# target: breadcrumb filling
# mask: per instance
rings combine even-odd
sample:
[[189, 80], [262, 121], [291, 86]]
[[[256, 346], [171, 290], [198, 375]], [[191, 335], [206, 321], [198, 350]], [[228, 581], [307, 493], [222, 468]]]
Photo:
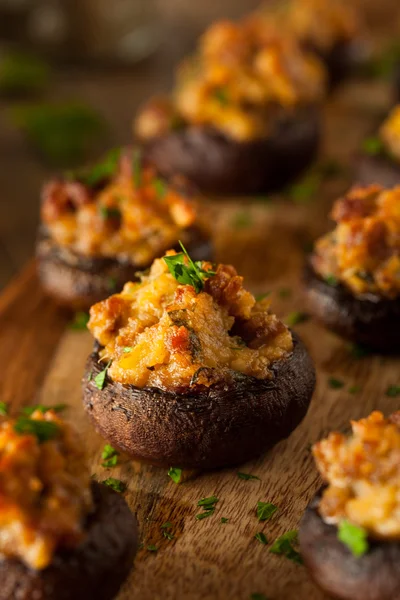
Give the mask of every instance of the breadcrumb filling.
[[85, 455], [74, 431], [52, 411], [45, 412], [35, 411], [30, 418], [35, 421], [56, 424], [58, 432], [55, 438], [41, 442], [32, 434], [20, 434], [15, 431], [16, 420], [9, 418], [0, 418], [0, 554], [7, 558], [17, 558], [33, 569], [42, 570], [50, 564], [56, 550], [62, 547], [69, 548], [77, 546], [84, 537], [84, 521], [93, 508], [90, 484], [90, 474], [85, 462]]
[[351, 189], [346, 196], [335, 202], [331, 215], [336, 224], [335, 229], [317, 240], [311, 260], [314, 270], [323, 278], [335, 285], [337, 281], [342, 283], [355, 295], [374, 294], [389, 298], [396, 298], [400, 292], [400, 186], [387, 190], [375, 184], [367, 187], [356, 187]]
[[[164, 259], [157, 259], [148, 274], [143, 276], [140, 283], [127, 283], [121, 294], [116, 294], [92, 307], [88, 326], [97, 341], [102, 345], [101, 358], [105, 363], [112, 361], [107, 372], [114, 381], [139, 387], [150, 386], [173, 391], [199, 386], [210, 386], [235, 372], [261, 379], [269, 379], [272, 375], [270, 367], [274, 361], [285, 359], [293, 351], [293, 343], [290, 331], [269, 309], [269, 300], [256, 302], [252, 294], [243, 288], [243, 280], [232, 266], [218, 265], [214, 275], [206, 278], [203, 290], [197, 293], [192, 285], [181, 285], [169, 271]], [[209, 263], [201, 263], [204, 270], [211, 271], [213, 266]], [[174, 256], [176, 252], [170, 251], [166, 256]]]
[[43, 191], [42, 220], [51, 236], [57, 244], [89, 257], [97, 256], [129, 261], [141, 267], [146, 267], [155, 257], [163, 254], [168, 248], [176, 245], [180, 239], [187, 243], [190, 239], [190, 229], [195, 223], [197, 216], [195, 204], [185, 192], [159, 178], [153, 167], [143, 165], [133, 152], [125, 151], [115, 168], [115, 173], [99, 186], [92, 188], [78, 179], [53, 181], [46, 185]]
[[239, 22], [223, 21], [213, 24], [202, 37], [196, 54], [183, 62], [178, 71], [175, 89], [170, 99], [153, 99], [143, 109], [136, 122], [136, 131], [140, 138], [147, 139], [167, 133], [176, 127], [188, 125], [211, 126], [239, 142], [267, 136], [274, 122], [285, 112], [289, 113], [300, 107], [319, 102], [325, 93], [325, 71], [315, 55], [304, 50], [294, 38], [282, 36], [282, 31], [267, 26], [261, 16], [255, 15], [250, 19], [244, 19]]
[[352, 435], [348, 436], [335, 432], [313, 446], [313, 452], [319, 471], [328, 485], [323, 493], [319, 508], [320, 514], [327, 523], [338, 524], [341, 520], [345, 519], [367, 530], [370, 535], [385, 539], [400, 539], [400, 410], [386, 420], [381, 412], [375, 411], [369, 417], [351, 422]]

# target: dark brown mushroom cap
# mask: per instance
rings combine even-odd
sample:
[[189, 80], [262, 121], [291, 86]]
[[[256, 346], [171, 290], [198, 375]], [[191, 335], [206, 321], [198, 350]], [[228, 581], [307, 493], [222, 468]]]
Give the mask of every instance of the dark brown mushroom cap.
[[355, 557], [345, 545], [337, 539], [337, 526], [325, 524], [317, 509], [322, 495], [318, 494], [307, 508], [300, 525], [299, 538], [301, 553], [305, 564], [314, 580], [322, 589], [333, 597], [345, 600], [400, 600], [400, 542], [377, 541], [369, 540], [370, 548], [366, 554], [360, 557]]
[[103, 390], [98, 389], [93, 380], [104, 367], [96, 349], [88, 359], [83, 380], [83, 397], [84, 405], [95, 427], [105, 439], [134, 458], [166, 467], [171, 466], [190, 468], [214, 469], [242, 463], [270, 448], [280, 440], [286, 438], [303, 419], [310, 403], [315, 384], [315, 373], [312, 361], [303, 343], [294, 333], [294, 351], [288, 358], [277, 362], [273, 365], [273, 379], [261, 381], [232, 371], [229, 379], [207, 388], [192, 389], [178, 394], [155, 388], [140, 388], [115, 383], [109, 377]]
[[136, 520], [123, 497], [109, 487], [93, 482], [92, 487], [96, 511], [89, 517], [87, 525], [87, 537], [77, 549], [57, 553], [49, 567], [41, 571], [32, 570], [18, 560], [6, 559], [0, 561], [0, 600], [110, 600], [115, 597], [133, 565], [133, 560], [138, 548], [138, 532]]
[[366, 65], [371, 53], [370, 49], [365, 41], [356, 39], [358, 40], [341, 40], [335, 43], [333, 47], [324, 52], [317, 48], [312, 44], [306, 42], [305, 47], [317, 54], [324, 64], [329, 74], [330, 84], [331, 88], [335, 87], [345, 79], [355, 74]]
[[372, 156], [364, 153], [357, 155], [355, 162], [355, 178], [356, 182], [362, 185], [379, 184], [386, 188], [391, 188], [400, 185], [400, 164], [387, 156], [379, 155]]
[[258, 194], [270, 192], [284, 187], [306, 169], [315, 157], [318, 150], [320, 139], [320, 124], [318, 107], [314, 106], [309, 108], [300, 110], [281, 120], [277, 120], [269, 137], [245, 142], [238, 142], [225, 136], [213, 128], [190, 126], [143, 142], [145, 157], [156, 166], [160, 173], [166, 177], [181, 174], [203, 191], [221, 194]]
[[[112, 294], [120, 291], [127, 281], [138, 281], [137, 272], [146, 269], [127, 261], [101, 257], [87, 257], [78, 254], [68, 248], [57, 245], [49, 236], [43, 227], [39, 233], [36, 249], [39, 276], [42, 284], [47, 293], [56, 299], [60, 304], [68, 306], [76, 310], [84, 310]], [[190, 241], [186, 246], [193, 260], [213, 260], [213, 249], [212, 242], [197, 229], [193, 227], [190, 231]]]
[[400, 351], [400, 298], [390, 299], [371, 294], [362, 298], [354, 296], [344, 285], [340, 284], [334, 286], [329, 284], [316, 274], [308, 260], [305, 268], [304, 279], [306, 285], [305, 290], [308, 308], [325, 326], [347, 339], [381, 353], [395, 353]]

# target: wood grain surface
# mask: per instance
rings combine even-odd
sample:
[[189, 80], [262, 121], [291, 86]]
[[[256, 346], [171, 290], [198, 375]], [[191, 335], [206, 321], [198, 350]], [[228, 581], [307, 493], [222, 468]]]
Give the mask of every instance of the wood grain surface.
[[[235, 469], [209, 473], [185, 473], [184, 482], [176, 486], [164, 470], [138, 464], [123, 458], [118, 466], [111, 469], [101, 467], [101, 452], [104, 442], [92, 429], [82, 409], [80, 389], [83, 365], [93, 343], [89, 333], [67, 329], [68, 316], [46, 299], [40, 289], [32, 262], [0, 297], [0, 357], [2, 368], [0, 380], [0, 399], [11, 403], [14, 413], [24, 404], [42, 402], [46, 404], [67, 403], [66, 417], [78, 427], [87, 444], [93, 473], [100, 481], [112, 475], [127, 483], [126, 499], [138, 517], [143, 545], [129, 579], [121, 591], [119, 600], [222, 600], [229, 599], [246, 600], [258, 592], [271, 600], [320, 600], [325, 597], [311, 582], [304, 567], [269, 553], [269, 545], [262, 545], [253, 536], [258, 532], [264, 532], [269, 542], [289, 530], [297, 528], [303, 510], [320, 484], [310, 452], [310, 445], [330, 430], [347, 428], [349, 418], [360, 418], [376, 408], [388, 413], [399, 408], [399, 401], [384, 394], [388, 386], [399, 383], [399, 360], [374, 356], [355, 359], [347, 343], [325, 330], [311, 319], [295, 327], [308, 346], [317, 366], [317, 388], [307, 417], [295, 432], [266, 455], [240, 467], [240, 471], [256, 474], [261, 480], [240, 480]], [[301, 276], [305, 245], [328, 226], [327, 213], [332, 200], [348, 186], [352, 173], [346, 173], [327, 182], [312, 201], [299, 203], [279, 198], [265, 200], [233, 199], [209, 204], [215, 215], [215, 238], [219, 260], [234, 263], [245, 276], [247, 286], [254, 292], [272, 291], [273, 307], [281, 317], [302, 309]], [[326, 139], [323, 155], [348, 166], [361, 140], [388, 105], [389, 91], [384, 85], [368, 82], [349, 84], [336, 93], [326, 108], [324, 116]], [[219, 499], [214, 516], [201, 521], [195, 520], [198, 499], [215, 494]], [[271, 501], [280, 508], [270, 522], [259, 523], [256, 516], [257, 501]], [[160, 526], [167, 521], [172, 523], [173, 540], [164, 539]], [[331, 389], [328, 380], [332, 375], [344, 382], [343, 389]], [[356, 384], [361, 390], [352, 395], [348, 389]], [[149, 551], [147, 546], [157, 546], [157, 552]], [[229, 519], [229, 523], [221, 524], [221, 517]]]

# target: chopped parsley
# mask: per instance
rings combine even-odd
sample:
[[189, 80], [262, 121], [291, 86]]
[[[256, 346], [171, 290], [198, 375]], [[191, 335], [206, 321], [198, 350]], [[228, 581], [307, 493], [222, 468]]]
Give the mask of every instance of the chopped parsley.
[[0, 416], [7, 416], [8, 412], [8, 406], [5, 402], [1, 401], [0, 404]]
[[257, 517], [259, 521], [265, 521], [270, 519], [278, 509], [279, 508], [270, 502], [263, 502], [259, 501], [257, 504]]
[[334, 287], [338, 285], [338, 280], [336, 276], [332, 274], [328, 274], [324, 279], [327, 284]]
[[257, 476], [250, 474], [241, 472], [237, 472], [237, 476], [241, 479], [246, 480], [259, 480], [261, 479]]
[[133, 347], [127, 346], [123, 348], [123, 352], [126, 353], [130, 353], [133, 349]]
[[229, 104], [229, 97], [227, 89], [222, 87], [221, 87], [214, 89], [213, 94], [214, 98], [222, 105], [225, 106]]
[[172, 527], [173, 526], [171, 522], [167, 522], [163, 524], [162, 523], [161, 528], [164, 538], [168, 539], [170, 541], [175, 538], [173, 533], [169, 531]]
[[182, 474], [182, 469], [180, 468], [174, 467], [170, 467], [169, 472], [168, 470], [168, 475], [172, 480], [174, 483], [179, 484], [181, 480]]
[[161, 525], [161, 529], [168, 529], [172, 528], [173, 524], [172, 523], [168, 521]]
[[232, 224], [235, 229], [243, 229], [247, 228], [251, 226], [253, 221], [252, 220], [251, 214], [249, 212], [241, 211], [243, 212], [238, 212], [234, 217], [232, 221]]
[[283, 555], [288, 559], [298, 564], [303, 564], [302, 558], [300, 554], [293, 546], [297, 543], [298, 535], [298, 530], [293, 530], [288, 532], [287, 532], [275, 540], [272, 546], [270, 547], [269, 552], [278, 555]]
[[106, 366], [102, 371], [98, 373], [94, 379], [94, 382], [96, 386], [99, 390], [103, 390], [105, 383], [108, 370], [109, 367], [111, 363], [111, 361], [109, 361]]
[[268, 541], [264, 533], [263, 532], [259, 532], [255, 534], [254, 538], [262, 544], [265, 545], [269, 544], [268, 543]]
[[107, 486], [111, 488], [115, 491], [119, 493], [123, 493], [125, 492], [127, 487], [125, 483], [118, 479], [111, 477], [103, 481], [102, 483]]
[[75, 330], [84, 330], [87, 328], [87, 324], [89, 320], [89, 314], [83, 311], [80, 311], [76, 312], [73, 319], [69, 325], [70, 329]]
[[32, 419], [26, 416], [19, 416], [14, 425], [14, 431], [21, 435], [33, 435], [38, 439], [39, 443], [42, 443], [55, 438], [59, 433], [60, 429], [58, 424], [52, 421], [38, 420]]
[[166, 195], [168, 191], [168, 187], [166, 183], [162, 179], [158, 178], [156, 178], [153, 183], [153, 186], [155, 190], [157, 196], [160, 200], [164, 198]]
[[[175, 255], [165, 256], [163, 258], [170, 272], [179, 283], [193, 286], [196, 292], [199, 293], [204, 287], [204, 280], [215, 275], [215, 271], [207, 271], [201, 268], [202, 262], [200, 261], [193, 262], [186, 250], [181, 241], [179, 242], [183, 252]], [[187, 259], [189, 264], [185, 264], [185, 256]]]
[[41, 404], [25, 407], [21, 410], [24, 416], [31, 416], [34, 412], [39, 411], [43, 414], [51, 410], [57, 413], [63, 411], [67, 408], [67, 404], [60, 403], [56, 405], [48, 406]]
[[101, 161], [99, 161], [91, 167], [68, 172], [64, 175], [68, 179], [75, 179], [87, 186], [91, 188], [98, 186], [102, 182], [111, 178], [116, 173], [121, 154], [121, 148], [114, 148], [107, 153]]
[[229, 519], [224, 517], [221, 517], [220, 523], [223, 524], [225, 524], [229, 522]]
[[367, 154], [371, 156], [376, 156], [380, 154], [384, 151], [384, 145], [382, 141], [378, 136], [372, 136], [365, 139], [362, 144], [362, 150]]
[[313, 200], [316, 195], [321, 183], [322, 178], [320, 174], [318, 173], [311, 172], [303, 178], [303, 180], [298, 183], [293, 185], [289, 190], [289, 195], [292, 200], [293, 201], [298, 204], [305, 204]]
[[361, 386], [357, 385], [354, 385], [349, 387], [348, 392], [352, 394], [356, 394], [360, 392], [361, 390]]
[[354, 556], [359, 557], [365, 554], [369, 548], [367, 531], [363, 528], [353, 524], [343, 519], [338, 526], [338, 538], [343, 544], [347, 546]]
[[256, 302], [260, 302], [262, 301], [269, 296], [270, 296], [271, 292], [267, 292], [256, 295], [255, 298]]
[[391, 385], [387, 388], [386, 393], [386, 395], [389, 397], [395, 397], [400, 396], [400, 385]]
[[148, 551], [151, 552], [157, 552], [158, 550], [157, 546], [155, 545], [148, 545], [147, 548]]
[[118, 463], [118, 458], [119, 454], [111, 445], [107, 444], [106, 444], [103, 449], [101, 457], [103, 460], [102, 466], [106, 468], [109, 468], [117, 465]]
[[309, 319], [309, 315], [307, 313], [299, 311], [294, 311], [290, 313], [289, 313], [285, 319], [285, 322], [287, 326], [291, 327], [301, 323], [305, 322]]
[[211, 497], [203, 498], [198, 501], [197, 506], [202, 507], [204, 512], [197, 514], [195, 518], [198, 520], [203, 520], [201, 519], [207, 518], [213, 515], [215, 511], [216, 505], [219, 500], [216, 496], [209, 496]]
[[104, 206], [104, 205], [99, 207], [99, 211], [101, 216], [104, 220], [111, 219], [120, 219], [121, 215], [120, 210], [116, 207]]
[[328, 384], [330, 388], [335, 389], [340, 389], [344, 387], [345, 383], [341, 380], [334, 377], [330, 377], [328, 380]]

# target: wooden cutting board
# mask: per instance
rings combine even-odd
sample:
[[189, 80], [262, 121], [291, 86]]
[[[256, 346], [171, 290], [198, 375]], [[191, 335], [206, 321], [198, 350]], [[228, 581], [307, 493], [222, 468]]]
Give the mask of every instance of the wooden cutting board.
[[[239, 478], [235, 469], [206, 474], [186, 473], [184, 483], [177, 485], [167, 475], [167, 470], [141, 465], [122, 458], [121, 464], [112, 469], [101, 468], [101, 452], [104, 442], [92, 429], [82, 409], [80, 385], [84, 363], [93, 343], [88, 332], [68, 329], [69, 316], [47, 299], [40, 289], [32, 262], [0, 297], [0, 399], [11, 404], [13, 412], [28, 403], [69, 404], [65, 416], [79, 428], [87, 444], [93, 472], [99, 480], [112, 476], [127, 483], [126, 499], [138, 517], [143, 545], [137, 556], [134, 569], [119, 596], [120, 600], [232, 599], [245, 600], [258, 593], [272, 600], [321, 600], [324, 596], [311, 582], [305, 569], [282, 557], [269, 554], [269, 547], [258, 542], [253, 536], [262, 530], [270, 543], [286, 531], [297, 528], [303, 510], [320, 484], [310, 452], [310, 445], [332, 429], [347, 427], [350, 418], [360, 418], [376, 408], [388, 413], [400, 407], [400, 400], [384, 394], [390, 384], [400, 384], [398, 360], [376, 356], [354, 357], [348, 345], [310, 319], [295, 327], [308, 346], [317, 366], [318, 384], [308, 415], [302, 424], [292, 435], [263, 457], [240, 467], [240, 471], [257, 475], [261, 480], [246, 481]], [[273, 307], [280, 316], [302, 309], [300, 277], [305, 245], [328, 226], [327, 213], [332, 199], [346, 188], [349, 178], [348, 172], [324, 184], [314, 200], [297, 203], [285, 200], [231, 200], [214, 204], [218, 257], [220, 261], [233, 262], [245, 276], [248, 287], [256, 293], [272, 291]], [[371, 130], [388, 103], [389, 91], [379, 83], [352, 83], [337, 92], [325, 110], [324, 125], [326, 132], [324, 156], [336, 158], [347, 166], [365, 133]], [[198, 499], [215, 494], [220, 499], [214, 516], [201, 521], [195, 520]], [[257, 501], [271, 501], [280, 509], [268, 523], [259, 523], [256, 516]], [[168, 521], [172, 523], [173, 541], [163, 538], [161, 525]], [[344, 383], [342, 389], [331, 389], [328, 379], [333, 376]], [[349, 388], [359, 385], [359, 393], [351, 394]], [[147, 546], [157, 546], [157, 552], [149, 551]], [[229, 523], [221, 524], [221, 517], [229, 519]]]

